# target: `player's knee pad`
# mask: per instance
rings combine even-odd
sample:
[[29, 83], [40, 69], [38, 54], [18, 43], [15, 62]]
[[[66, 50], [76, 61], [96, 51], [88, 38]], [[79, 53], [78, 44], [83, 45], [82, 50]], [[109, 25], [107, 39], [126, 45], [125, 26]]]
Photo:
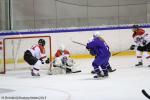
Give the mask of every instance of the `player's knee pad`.
[[57, 59], [56, 57], [53, 63], [54, 66], [58, 67], [62, 66], [62, 62], [61, 58], [57, 57]]

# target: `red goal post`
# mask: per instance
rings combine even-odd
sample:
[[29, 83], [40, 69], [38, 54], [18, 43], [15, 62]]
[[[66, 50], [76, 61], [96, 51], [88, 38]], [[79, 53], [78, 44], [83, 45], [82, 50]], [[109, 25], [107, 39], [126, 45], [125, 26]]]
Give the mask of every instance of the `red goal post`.
[[[7, 37], [2, 40], [4, 41], [0, 41], [0, 44], [2, 44], [2, 46], [0, 46], [1, 50], [0, 67], [0, 72], [1, 74], [5, 74], [7, 70], [14, 70], [29, 69], [30, 66], [23, 60], [23, 57], [25, 50], [29, 49], [32, 45], [37, 44], [39, 39], [44, 39], [46, 41], [45, 50], [46, 48], [46, 53], [47, 57], [51, 58], [50, 59], [50, 63], [52, 59], [51, 41], [51, 37], [49, 36], [18, 36], [16, 37]], [[45, 66], [44, 68], [44, 64], [41, 69], [50, 69], [51, 65], [45, 65]]]

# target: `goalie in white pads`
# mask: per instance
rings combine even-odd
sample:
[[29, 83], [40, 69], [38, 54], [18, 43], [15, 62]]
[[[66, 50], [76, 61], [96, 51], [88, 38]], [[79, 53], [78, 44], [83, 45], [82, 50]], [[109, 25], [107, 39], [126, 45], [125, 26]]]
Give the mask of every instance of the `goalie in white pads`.
[[65, 71], [65, 73], [72, 73], [81, 72], [81, 70], [77, 70], [75, 64], [75, 63], [71, 57], [70, 58], [70, 53], [67, 49], [66, 51], [64, 44], [63, 46], [62, 44], [55, 54], [55, 57], [53, 63], [53, 67], [57, 67], [60, 68], [60, 69]]
[[26, 50], [24, 54], [24, 59], [30, 66], [31, 64], [31, 75], [34, 76], [40, 76], [39, 69], [40, 71], [40, 65], [45, 63], [48, 64], [49, 64], [49, 58], [46, 57], [45, 50], [45, 46], [44, 48], [45, 44], [45, 40], [43, 39], [39, 39], [38, 44], [37, 45], [33, 45], [30, 49]]

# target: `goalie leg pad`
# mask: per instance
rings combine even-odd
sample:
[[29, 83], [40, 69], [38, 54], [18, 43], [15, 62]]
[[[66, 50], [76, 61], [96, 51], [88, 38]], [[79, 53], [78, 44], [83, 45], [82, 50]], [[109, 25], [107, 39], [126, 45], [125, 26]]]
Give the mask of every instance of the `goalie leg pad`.
[[67, 60], [67, 66], [71, 67], [72, 65], [73, 67], [74, 63], [73, 59], [69, 58]]
[[61, 58], [57, 57], [56, 57], [53, 63], [54, 67], [59, 67], [63, 65], [62, 62]]

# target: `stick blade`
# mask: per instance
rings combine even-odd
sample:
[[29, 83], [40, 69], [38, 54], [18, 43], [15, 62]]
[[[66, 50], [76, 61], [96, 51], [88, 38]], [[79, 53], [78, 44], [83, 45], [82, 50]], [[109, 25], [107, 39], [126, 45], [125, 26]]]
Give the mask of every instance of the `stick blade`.
[[80, 73], [81, 71], [82, 70], [78, 70], [78, 71], [71, 72], [74, 73]]
[[142, 89], [142, 91], [143, 95], [147, 97], [149, 100], [150, 98], [150, 97], [144, 89]]

